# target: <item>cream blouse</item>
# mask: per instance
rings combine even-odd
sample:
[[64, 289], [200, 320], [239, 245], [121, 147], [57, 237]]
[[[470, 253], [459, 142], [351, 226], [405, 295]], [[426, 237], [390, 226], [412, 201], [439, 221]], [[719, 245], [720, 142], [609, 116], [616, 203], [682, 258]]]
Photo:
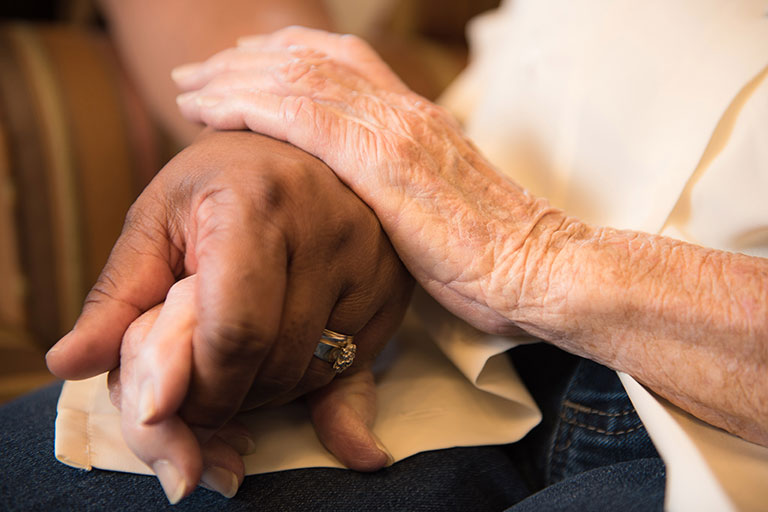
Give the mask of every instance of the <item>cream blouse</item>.
[[[471, 66], [446, 93], [442, 101], [464, 121], [467, 133], [499, 169], [535, 194], [545, 197], [568, 213], [593, 224], [658, 233], [714, 248], [768, 257], [768, 4], [765, 0], [612, 0], [516, 0], [505, 2], [500, 9], [477, 19], [469, 26], [473, 52]], [[768, 501], [768, 449], [743, 441], [696, 419], [647, 391], [625, 374], [622, 380], [667, 466], [667, 507], [671, 510], [764, 510]]]

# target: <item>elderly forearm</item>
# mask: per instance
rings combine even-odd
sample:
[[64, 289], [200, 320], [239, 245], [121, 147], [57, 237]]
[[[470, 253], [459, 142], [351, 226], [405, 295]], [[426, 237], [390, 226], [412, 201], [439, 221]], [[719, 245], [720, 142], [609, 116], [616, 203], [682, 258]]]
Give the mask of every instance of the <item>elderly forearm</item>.
[[[221, 128], [247, 128], [288, 141], [321, 158], [375, 212], [401, 258], [422, 287], [450, 311], [484, 331], [505, 334], [520, 326], [545, 340], [627, 372], [696, 415], [768, 446], [767, 376], [768, 342], [768, 261], [709, 250], [651, 235], [592, 228], [567, 217], [498, 174], [461, 133], [459, 125], [445, 112], [409, 92], [360, 40], [294, 29], [277, 58], [293, 72], [282, 74], [278, 95], [271, 80], [261, 80], [275, 62], [254, 58], [243, 72], [211, 75], [210, 62], [179, 83], [189, 91], [180, 103], [187, 117]], [[293, 45], [309, 40], [327, 56], [303, 59]], [[267, 39], [247, 51], [275, 51]], [[350, 51], [365, 58], [349, 60]], [[308, 93], [306, 82], [318, 85]]]
[[535, 277], [519, 299], [516, 313], [525, 327], [567, 350], [590, 358], [631, 375], [674, 403], [705, 420], [755, 442], [768, 446], [768, 260], [709, 249], [658, 236], [635, 232], [591, 228], [575, 221], [562, 218], [556, 229], [546, 230], [539, 247]]
[[269, 32], [287, 25], [298, 24], [327, 29], [331, 27], [322, 2], [311, 0], [198, 0], [191, 2], [184, 0], [100, 0], [101, 5], [110, 25], [110, 31], [128, 70], [150, 108], [180, 144], [188, 144], [200, 130], [199, 126], [184, 120], [179, 114], [174, 100], [178, 92], [170, 77], [171, 69], [184, 63], [199, 61], [233, 44], [238, 37], [251, 34]]

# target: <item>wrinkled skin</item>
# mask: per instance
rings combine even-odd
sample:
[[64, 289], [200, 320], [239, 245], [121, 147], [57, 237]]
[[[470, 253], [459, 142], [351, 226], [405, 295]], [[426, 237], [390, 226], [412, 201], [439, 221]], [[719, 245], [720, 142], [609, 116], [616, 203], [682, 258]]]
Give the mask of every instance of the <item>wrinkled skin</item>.
[[184, 66], [173, 73], [177, 84], [187, 92], [177, 98], [184, 116], [220, 129], [246, 128], [287, 141], [319, 157], [374, 210], [403, 261], [419, 283], [450, 311], [486, 332], [508, 334], [520, 328], [562, 348], [627, 373], [677, 405], [704, 420], [757, 443], [768, 445], [768, 259], [714, 250], [647, 233], [592, 226], [564, 214], [497, 173], [465, 137], [448, 113], [408, 90], [364, 42], [356, 38], [294, 27], [270, 35], [243, 39], [238, 47], [222, 52], [203, 63]]
[[518, 186], [502, 178], [463, 135], [459, 126], [447, 112], [408, 90], [364, 42], [352, 36], [340, 36], [299, 28], [289, 28], [268, 36], [248, 38], [237, 48], [222, 52], [201, 65], [180, 68], [174, 76], [182, 88], [200, 90], [179, 97], [180, 108], [187, 117], [223, 129], [250, 128], [293, 143], [324, 160], [375, 211], [407, 265], [423, 286], [453, 311], [484, 330], [501, 333], [517, 332], [515, 324], [497, 314], [488, 302], [499, 295], [518, 295], [517, 283], [492, 281], [493, 264], [516, 255], [530, 232], [541, 223], [559, 225], [563, 216], [544, 201], [529, 196]]
[[[187, 495], [199, 481], [203, 465], [199, 443], [205, 447], [238, 410], [276, 402], [284, 402], [334, 383], [315, 396], [327, 406], [345, 404], [348, 423], [315, 422], [319, 436], [341, 461], [356, 469], [371, 470], [385, 465], [390, 458], [368, 431], [376, 411], [369, 365], [400, 323], [412, 289], [412, 281], [373, 214], [322, 162], [284, 143], [248, 132], [207, 133], [167, 164], [131, 208], [122, 233], [73, 330], [46, 357], [51, 371], [65, 379], [85, 378], [122, 365], [119, 386], [124, 436], [137, 455], [152, 467], [159, 461], [171, 461], [183, 484], [170, 486], [172, 494]], [[354, 335], [358, 350], [354, 365], [337, 378], [329, 363], [312, 356], [324, 327]], [[222, 464], [241, 481], [243, 464], [219, 443]], [[356, 452], [335, 439], [349, 433], [359, 441]], [[165, 300], [166, 315], [151, 309]], [[313, 407], [313, 418], [325, 418], [327, 414]]]

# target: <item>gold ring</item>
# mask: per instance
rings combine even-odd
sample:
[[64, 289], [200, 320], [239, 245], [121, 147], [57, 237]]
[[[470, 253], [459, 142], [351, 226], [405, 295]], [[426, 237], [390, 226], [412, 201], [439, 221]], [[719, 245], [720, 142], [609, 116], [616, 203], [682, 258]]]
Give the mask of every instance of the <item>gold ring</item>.
[[320, 340], [314, 352], [314, 356], [333, 364], [333, 369], [339, 374], [353, 364], [356, 353], [356, 346], [353, 342], [353, 336], [343, 334], [324, 328]]

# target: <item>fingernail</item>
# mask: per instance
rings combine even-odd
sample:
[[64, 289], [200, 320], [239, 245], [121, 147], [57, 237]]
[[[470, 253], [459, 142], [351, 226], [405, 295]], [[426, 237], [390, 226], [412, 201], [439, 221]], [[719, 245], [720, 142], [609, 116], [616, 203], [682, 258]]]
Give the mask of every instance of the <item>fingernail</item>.
[[177, 469], [167, 460], [162, 459], [157, 461], [153, 465], [153, 469], [158, 478], [170, 504], [174, 505], [182, 499], [186, 492], [186, 484]]
[[376, 445], [382, 452], [386, 454], [387, 458], [387, 462], [384, 467], [392, 466], [394, 463], [394, 459], [392, 455], [389, 451], [383, 444], [377, 436], [371, 432], [371, 436], [374, 441]]
[[209, 108], [215, 106], [221, 102], [221, 98], [217, 96], [199, 96], [196, 100], [197, 105], [204, 108]]
[[156, 409], [154, 391], [154, 387], [151, 380], [147, 380], [142, 386], [139, 402], [139, 423], [146, 424], [153, 418], [156, 413]]
[[58, 343], [57, 344], [50, 348], [46, 353], [44, 357], [46, 361], [48, 360], [49, 356], [56, 354], [59, 350]]
[[197, 96], [197, 92], [193, 91], [192, 92], [188, 92], [180, 94], [176, 97], [176, 101], [178, 105], [184, 104], [189, 102]]
[[256, 448], [256, 444], [249, 436], [243, 435], [236, 435], [231, 437], [225, 437], [224, 441], [237, 451], [241, 455], [248, 455], [254, 452]]
[[66, 334], [59, 339], [48, 351], [45, 356], [47, 360], [48, 356], [57, 352], [65, 345], [72, 335], [74, 330], [71, 330]]
[[195, 63], [191, 64], [188, 64], [176, 67], [171, 72], [171, 76], [173, 80], [178, 81], [182, 81], [187, 78], [198, 72], [201, 66], [200, 64]]
[[227, 498], [231, 498], [235, 496], [239, 487], [237, 476], [232, 472], [221, 467], [214, 466], [204, 470], [201, 479], [201, 486], [219, 493]]

